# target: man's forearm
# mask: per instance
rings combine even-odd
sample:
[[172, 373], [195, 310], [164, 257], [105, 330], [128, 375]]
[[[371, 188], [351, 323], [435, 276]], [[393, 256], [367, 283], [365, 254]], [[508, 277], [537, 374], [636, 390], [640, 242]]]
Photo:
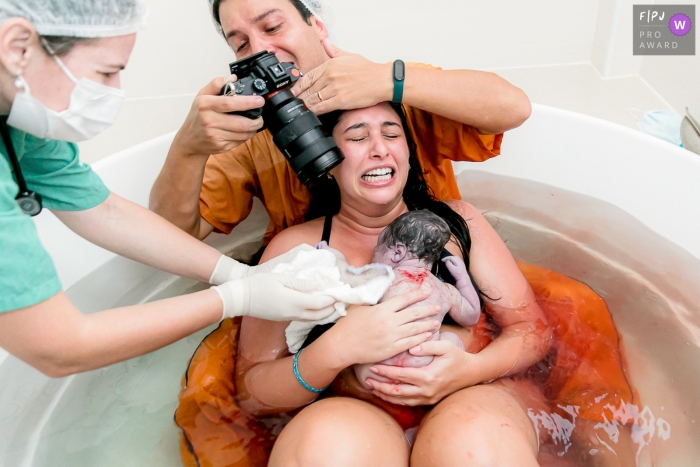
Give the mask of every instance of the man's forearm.
[[150, 209], [194, 237], [201, 238], [200, 231], [201, 216], [199, 206], [199, 198], [207, 159], [209, 155], [193, 155], [183, 153], [178, 146], [178, 140], [176, 136], [163, 167], [151, 190], [149, 205]]
[[493, 73], [469, 70], [443, 70], [412, 67], [407, 67], [403, 100], [405, 104], [475, 127], [484, 134], [498, 134], [521, 125], [530, 116], [531, 110], [530, 101], [524, 92]]

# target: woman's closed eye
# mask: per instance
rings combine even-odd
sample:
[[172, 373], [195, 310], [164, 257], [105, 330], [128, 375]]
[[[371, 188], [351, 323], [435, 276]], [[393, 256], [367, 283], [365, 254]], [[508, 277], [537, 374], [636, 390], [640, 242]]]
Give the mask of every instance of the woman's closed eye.
[[369, 138], [369, 134], [366, 132], [356, 132], [353, 134], [351, 134], [347, 136], [347, 140], [349, 141], [356, 142], [361, 142], [365, 141]]
[[[368, 139], [368, 135], [359, 135], [357, 136], [353, 136], [348, 138], [349, 141], [356, 142], [363, 142], [367, 140]], [[390, 133], [384, 133], [386, 134], [382, 134], [382, 137], [389, 140], [394, 140], [400, 138], [401, 135]]]

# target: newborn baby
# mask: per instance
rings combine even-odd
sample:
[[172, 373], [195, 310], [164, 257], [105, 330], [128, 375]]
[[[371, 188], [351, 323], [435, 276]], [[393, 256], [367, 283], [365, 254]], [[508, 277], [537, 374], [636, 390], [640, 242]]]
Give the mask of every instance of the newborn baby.
[[[380, 303], [393, 297], [418, 289], [431, 290], [430, 297], [412, 306], [433, 304], [440, 305], [441, 309], [439, 314], [426, 319], [441, 321], [448, 312], [457, 324], [467, 327], [476, 324], [480, 315], [480, 306], [478, 296], [468, 274], [464, 261], [454, 256], [444, 258], [445, 265], [456, 281], [455, 287], [443, 282], [431, 273], [432, 266], [440, 259], [441, 253], [452, 235], [447, 224], [443, 219], [429, 211], [421, 210], [406, 213], [400, 216], [381, 232], [372, 262], [389, 265], [393, 269], [395, 276], [393, 283], [381, 299]], [[414, 356], [406, 351], [379, 363], [386, 365], [406, 367], [422, 367], [432, 362], [433, 356]], [[381, 376], [372, 373], [369, 369], [373, 364], [359, 364], [354, 367], [355, 373], [360, 383], [364, 385], [367, 377], [384, 380]], [[431, 340], [449, 340], [464, 350], [463, 344], [455, 333], [436, 331]]]

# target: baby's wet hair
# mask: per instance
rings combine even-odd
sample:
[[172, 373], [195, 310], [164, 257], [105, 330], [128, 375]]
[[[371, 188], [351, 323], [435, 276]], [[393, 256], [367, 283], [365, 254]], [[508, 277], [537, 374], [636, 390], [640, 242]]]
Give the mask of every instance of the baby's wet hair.
[[406, 246], [407, 250], [418, 258], [431, 265], [439, 260], [441, 253], [451, 236], [451, 232], [449, 226], [442, 218], [427, 210], [417, 210], [402, 214], [384, 229], [380, 235], [378, 242], [388, 247], [401, 243]]

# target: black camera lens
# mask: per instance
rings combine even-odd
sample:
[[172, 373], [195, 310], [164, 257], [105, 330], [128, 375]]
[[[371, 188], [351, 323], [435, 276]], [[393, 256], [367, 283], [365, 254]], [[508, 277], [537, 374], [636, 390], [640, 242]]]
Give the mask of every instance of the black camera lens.
[[306, 184], [324, 175], [344, 159], [333, 139], [326, 134], [318, 117], [309, 110], [301, 99], [296, 98], [289, 89], [302, 75], [292, 63], [280, 63], [274, 54], [263, 51], [230, 64], [231, 73], [237, 75], [238, 81], [234, 84], [227, 84], [220, 93], [224, 95], [262, 95], [267, 99], [263, 108], [230, 113], [254, 119], [262, 113], [265, 125], [272, 134], [274, 142], [286, 158], [302, 183]]
[[338, 164], [344, 159], [334, 140], [326, 134], [318, 117], [308, 109], [302, 100], [295, 97], [290, 90], [284, 90], [268, 98], [263, 110], [263, 117], [276, 145], [288, 160], [292, 168], [297, 174], [301, 182], [305, 184], [325, 174]]

